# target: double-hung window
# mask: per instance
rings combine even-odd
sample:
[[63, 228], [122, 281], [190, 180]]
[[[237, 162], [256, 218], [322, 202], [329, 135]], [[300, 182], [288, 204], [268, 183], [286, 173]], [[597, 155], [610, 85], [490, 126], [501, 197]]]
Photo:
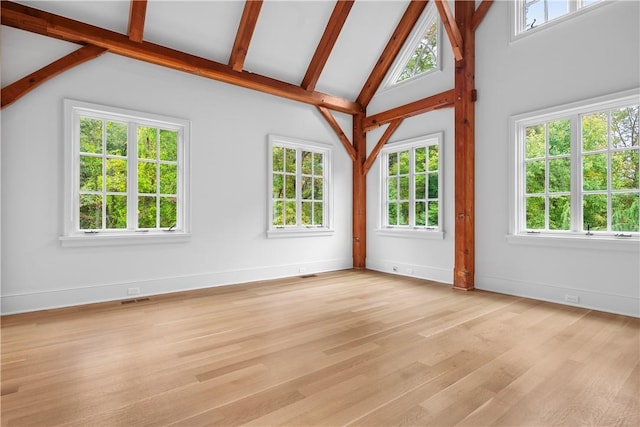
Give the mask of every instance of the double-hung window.
[[328, 145], [273, 135], [269, 135], [269, 225], [268, 236], [273, 237], [298, 236], [324, 234], [331, 231], [331, 150]]
[[188, 235], [188, 150], [189, 122], [185, 120], [69, 100], [65, 100], [66, 139], [65, 144], [67, 152], [65, 217], [63, 243], [68, 244], [139, 242]]
[[515, 234], [625, 238], [637, 239], [640, 233], [640, 190], [639, 99], [637, 91], [559, 108], [545, 112], [518, 116], [513, 119], [516, 170], [515, 183], [514, 223], [512, 228]]
[[416, 231], [423, 231], [442, 232], [442, 157], [440, 147], [442, 138], [441, 133], [389, 144], [381, 151], [381, 184], [382, 194], [381, 231], [399, 232]]

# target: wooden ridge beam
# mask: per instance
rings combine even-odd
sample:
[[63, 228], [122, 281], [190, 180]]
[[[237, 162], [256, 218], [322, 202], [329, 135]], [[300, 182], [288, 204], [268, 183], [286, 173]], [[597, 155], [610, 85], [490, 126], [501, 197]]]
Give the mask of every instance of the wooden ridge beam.
[[59, 59], [44, 67], [1, 89], [1, 108], [5, 108], [20, 98], [46, 81], [65, 71], [82, 63], [97, 57], [106, 52], [105, 48], [89, 45], [81, 48]]
[[328, 109], [324, 107], [318, 106], [317, 108], [323, 116], [334, 131], [342, 143], [346, 150], [350, 158], [355, 162], [356, 156], [356, 152], [353, 146], [334, 117]]
[[3, 1], [1, 10], [2, 24], [23, 30], [81, 44], [90, 44], [104, 48], [112, 53], [196, 75], [285, 98], [350, 114], [356, 114], [363, 111], [362, 107], [355, 102], [319, 92], [305, 90], [299, 86], [264, 76], [243, 71], [234, 71], [230, 66], [159, 45], [144, 41], [140, 43], [133, 42], [125, 35], [36, 9], [7, 1]]
[[341, 31], [346, 20], [354, 3], [353, 0], [342, 1], [338, 0], [335, 6], [319, 43], [317, 47], [300, 86], [307, 90], [314, 90], [321, 73], [327, 61]]
[[144, 27], [146, 15], [147, 4], [147, 0], [130, 0], [130, 9], [128, 31], [128, 36], [131, 41], [140, 43], [143, 39]]
[[438, 11], [448, 36], [456, 61], [461, 61], [463, 58], [462, 50], [463, 46], [463, 39], [453, 14], [448, 4], [447, 0], [435, 0]]
[[245, 59], [248, 52], [249, 45], [255, 29], [263, 1], [261, 0], [246, 0], [245, 4], [230, 57], [229, 64], [234, 71], [242, 71]]
[[475, 32], [483, 20], [490, 7], [492, 6], [494, 0], [483, 0], [476, 10], [473, 15], [472, 22], [472, 30]]
[[378, 89], [387, 73], [421, 15], [429, 0], [423, 1], [414, 0], [409, 2], [409, 4], [396, 28], [364, 85], [356, 101], [359, 104], [364, 108], [366, 108]]
[[455, 99], [455, 90], [452, 89], [435, 95], [376, 114], [365, 118], [363, 125], [364, 132], [375, 128], [398, 119], [402, 119], [425, 113], [431, 111], [442, 108], [453, 107]]
[[378, 142], [369, 155], [364, 164], [363, 169], [363, 173], [366, 175], [372, 166], [383, 147], [388, 141], [389, 139], [400, 125], [404, 119], [397, 119], [390, 122], [389, 125]]

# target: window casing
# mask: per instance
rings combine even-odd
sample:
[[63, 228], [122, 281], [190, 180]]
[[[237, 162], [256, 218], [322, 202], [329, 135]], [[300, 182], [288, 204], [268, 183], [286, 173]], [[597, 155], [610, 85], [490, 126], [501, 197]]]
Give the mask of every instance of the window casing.
[[560, 22], [585, 11], [592, 9], [592, 6], [607, 3], [607, 0], [518, 0], [513, 2], [515, 15], [514, 20], [515, 24], [514, 33], [516, 36], [536, 32], [539, 28], [544, 27], [551, 23], [555, 23]]
[[316, 235], [325, 235], [332, 232], [331, 169], [331, 149], [328, 145], [269, 134], [269, 165], [268, 190], [269, 198], [268, 237], [284, 237]]
[[381, 151], [380, 163], [381, 171], [381, 231], [399, 234], [405, 234], [410, 231], [442, 236], [442, 152], [441, 147], [442, 133], [389, 144]]
[[65, 99], [65, 122], [66, 178], [64, 234], [61, 238], [63, 245], [146, 243], [156, 240], [183, 239], [189, 234], [188, 157], [189, 122], [185, 120]]
[[640, 214], [637, 209], [640, 204], [640, 149], [638, 131], [640, 101], [637, 91], [633, 91], [545, 111], [514, 117], [512, 121], [515, 161], [514, 191], [511, 229], [513, 235], [624, 239], [638, 240], [640, 233]]

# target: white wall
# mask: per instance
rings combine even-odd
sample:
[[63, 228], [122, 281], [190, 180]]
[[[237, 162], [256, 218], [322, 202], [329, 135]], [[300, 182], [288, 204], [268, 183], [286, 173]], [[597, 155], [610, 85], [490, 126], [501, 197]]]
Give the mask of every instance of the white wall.
[[[616, 249], [597, 247], [577, 249], [519, 245], [507, 242], [509, 219], [508, 184], [509, 146], [508, 121], [512, 115], [640, 87], [639, 1], [622, 1], [599, 6], [588, 12], [513, 42], [510, 36], [510, 7], [508, 2], [495, 2], [477, 32], [476, 86], [478, 91], [476, 116], [476, 288], [564, 303], [566, 294], [580, 297], [580, 306], [636, 316], [640, 316], [640, 256], [638, 249], [627, 246]], [[379, 210], [375, 202], [379, 197], [379, 176], [374, 165], [368, 180], [368, 266], [390, 272], [393, 265], [400, 265], [400, 273], [405, 274], [410, 267], [416, 275], [451, 283], [453, 276], [453, 153], [451, 147], [453, 113], [440, 111], [413, 118], [402, 124], [391, 141], [439, 130], [445, 131], [445, 241], [416, 240], [376, 236], [375, 227], [379, 220]], [[383, 109], [414, 100], [417, 86], [408, 91], [388, 91], [376, 97], [374, 108]], [[445, 77], [437, 76], [439, 83], [424, 81], [425, 96], [453, 87]], [[370, 135], [368, 143], [373, 145], [379, 136]]]
[[[335, 135], [314, 107], [112, 55], [106, 54], [49, 81], [2, 111], [2, 314], [113, 299], [127, 298], [127, 287], [140, 287], [143, 295], [301, 274], [301, 268], [308, 273], [351, 267], [351, 161]], [[61, 247], [63, 188], [63, 98], [68, 98], [189, 119], [192, 123], [191, 160], [192, 239], [186, 243], [138, 246], [76, 248]], [[271, 133], [333, 144], [334, 214], [335, 235], [323, 237], [267, 239], [267, 136]], [[336, 115], [344, 128], [351, 129], [350, 116]], [[14, 40], [21, 35], [12, 33], [9, 39]]]

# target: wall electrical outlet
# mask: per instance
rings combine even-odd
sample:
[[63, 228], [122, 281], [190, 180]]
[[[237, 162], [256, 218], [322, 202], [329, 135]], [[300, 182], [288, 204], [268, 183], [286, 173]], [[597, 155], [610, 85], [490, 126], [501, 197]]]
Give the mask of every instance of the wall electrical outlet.
[[565, 302], [567, 302], [577, 304], [581, 301], [580, 300], [579, 296], [566, 294], [568, 295], [565, 295]]
[[307, 272], [307, 268], [305, 267], [299, 267], [299, 273], [305, 273]]
[[138, 287], [127, 288], [127, 295], [139, 295], [141, 292], [140, 288]]

